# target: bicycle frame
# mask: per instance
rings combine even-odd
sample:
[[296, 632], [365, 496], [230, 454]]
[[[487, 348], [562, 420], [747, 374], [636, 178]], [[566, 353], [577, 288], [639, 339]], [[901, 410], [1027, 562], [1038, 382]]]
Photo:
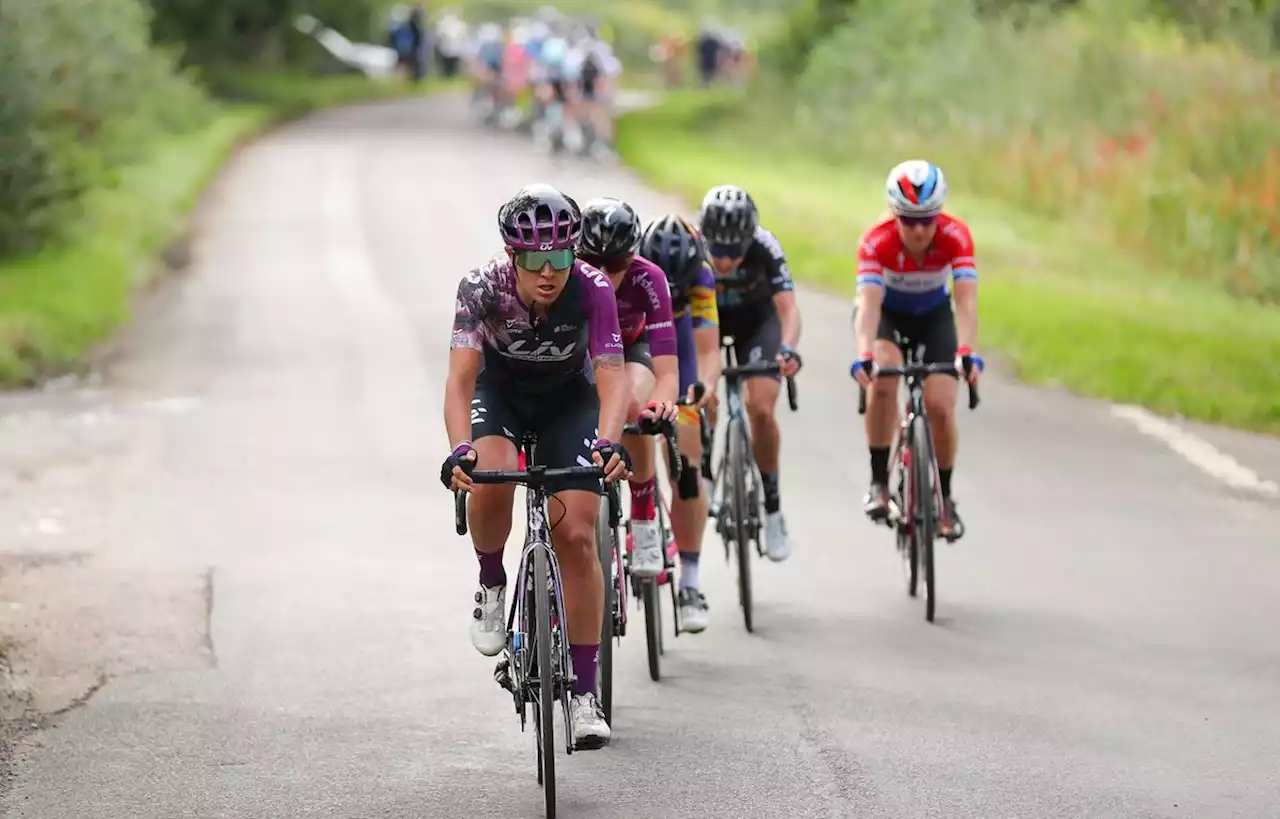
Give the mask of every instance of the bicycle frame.
[[[741, 376], [724, 378], [727, 409], [725, 428], [724, 445], [714, 473], [710, 499], [722, 495], [725, 489], [725, 477], [728, 473], [729, 439], [736, 429], [740, 430], [748, 453], [753, 453], [750, 428], [745, 418], [745, 409], [741, 394]], [[760, 523], [758, 510], [760, 475], [754, 460], [750, 457], [751, 474], [748, 478], [748, 532], [758, 532]], [[726, 503], [718, 504], [717, 529], [724, 547], [727, 564], [731, 559], [731, 545], [732, 539], [725, 515]], [[736, 355], [733, 344], [722, 342], [725, 370], [737, 367]]]
[[[890, 459], [890, 486], [898, 485], [894, 481], [905, 481], [906, 490], [902, 509], [892, 508], [897, 505], [891, 502], [889, 525], [898, 527], [911, 536], [915, 535], [917, 523], [914, 512], [917, 506], [914, 492], [919, 491], [911, 477], [914, 453], [911, 443], [911, 428], [917, 418], [922, 419], [930, 453], [936, 453], [932, 436], [932, 431], [924, 403], [924, 376], [917, 374], [908, 374], [904, 377], [906, 390], [903, 418], [896, 436]], [[940, 516], [946, 515], [942, 500], [940, 476], [935, 454], [930, 466], [934, 507]], [[923, 345], [904, 354], [904, 366], [910, 366], [919, 362], [923, 355]]]

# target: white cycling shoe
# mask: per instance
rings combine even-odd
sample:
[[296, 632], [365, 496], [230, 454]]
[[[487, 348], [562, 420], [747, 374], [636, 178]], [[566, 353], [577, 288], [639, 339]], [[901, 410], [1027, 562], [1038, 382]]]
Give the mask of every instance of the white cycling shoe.
[[680, 631], [691, 633], [700, 633], [708, 627], [710, 620], [709, 607], [704, 596], [699, 590], [691, 588], [680, 589], [678, 595]]
[[505, 586], [491, 588], [479, 586], [475, 594], [470, 633], [472, 644], [482, 655], [490, 657], [495, 656], [505, 648], [507, 640], [505, 621]]
[[634, 577], [645, 579], [657, 577], [665, 566], [665, 562], [658, 523], [654, 521], [640, 521], [632, 520], [631, 525], [633, 548], [631, 559], [631, 572]]
[[611, 738], [611, 730], [605, 718], [603, 710], [595, 694], [574, 695], [571, 700], [570, 717], [573, 740], [575, 750], [589, 750], [598, 749], [608, 744]]
[[787, 559], [790, 553], [790, 546], [784, 518], [781, 511], [767, 514], [765, 523], [766, 535], [766, 554], [773, 562], [781, 562]]

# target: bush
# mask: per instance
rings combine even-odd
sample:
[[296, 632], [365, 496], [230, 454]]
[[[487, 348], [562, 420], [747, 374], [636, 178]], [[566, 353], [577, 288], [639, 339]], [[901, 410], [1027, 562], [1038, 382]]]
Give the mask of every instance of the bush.
[[[1097, 8], [1063, 18], [1021, 9], [983, 18], [972, 0], [861, 0], [849, 21], [814, 50], [796, 87], [803, 130], [833, 157], [854, 157], [884, 169], [907, 156], [924, 155], [942, 165], [955, 185], [1050, 216], [1084, 220], [1109, 232], [1118, 243], [1186, 275], [1211, 280], [1235, 295], [1280, 303], [1280, 216], [1277, 208], [1280, 156], [1280, 69], [1274, 61], [1257, 59], [1231, 43], [1193, 45], [1179, 31], [1127, 17], [1122, 4], [1103, 0]], [[912, 31], [911, 48], [901, 46], [902, 31]]]
[[93, 187], [110, 183], [115, 169], [143, 157], [159, 133], [179, 130], [202, 120], [210, 112], [197, 86], [173, 73], [172, 60], [150, 46], [147, 11], [135, 0], [5, 0], [0, 6], [0, 191], [0, 258], [33, 249], [58, 235], [82, 194]]

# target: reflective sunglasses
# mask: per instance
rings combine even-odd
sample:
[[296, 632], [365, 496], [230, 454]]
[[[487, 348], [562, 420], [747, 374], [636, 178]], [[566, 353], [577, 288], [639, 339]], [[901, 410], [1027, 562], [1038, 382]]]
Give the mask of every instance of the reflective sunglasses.
[[632, 255], [617, 257], [602, 257], [587, 255], [580, 256], [584, 262], [592, 266], [609, 274], [616, 275], [626, 272], [633, 259]]
[[745, 252], [744, 246], [738, 244], [724, 245], [710, 245], [709, 252], [712, 258], [738, 258], [743, 256]]
[[896, 217], [899, 222], [907, 226], [928, 226], [934, 224], [938, 218], [935, 214], [931, 216], [923, 216], [919, 217], [901, 216]]
[[575, 255], [573, 249], [558, 249], [554, 250], [536, 250], [514, 251], [514, 261], [517, 266], [525, 270], [536, 272], [540, 271], [548, 264], [557, 272], [561, 272], [571, 269], [575, 260]]

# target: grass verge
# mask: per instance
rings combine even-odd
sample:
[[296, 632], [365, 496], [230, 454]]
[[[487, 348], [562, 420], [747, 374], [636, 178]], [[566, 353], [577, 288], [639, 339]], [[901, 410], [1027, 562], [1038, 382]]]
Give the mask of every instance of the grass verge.
[[419, 94], [441, 87], [431, 83], [416, 87], [401, 83], [380, 83], [354, 76], [317, 77], [245, 71], [220, 71], [209, 74], [209, 85], [221, 96], [235, 101], [222, 103], [214, 120], [196, 132], [166, 137], [158, 142], [147, 162], [123, 169], [112, 187], [90, 192], [81, 202], [81, 214], [66, 241], [27, 257], [0, 261], [0, 387], [32, 386], [45, 378], [74, 370], [90, 350], [130, 318], [130, 294], [160, 267], [157, 258], [180, 233], [198, 196], [240, 141], [271, 124], [322, 108], [367, 100]]
[[[1280, 314], [1272, 307], [1232, 298], [1208, 283], [1185, 281], [1164, 269], [1131, 258], [1086, 224], [1052, 223], [998, 201], [981, 199], [953, 189], [949, 207], [972, 226], [982, 272], [981, 347], [996, 351], [1019, 378], [1030, 383], [1062, 385], [1075, 393], [1145, 406], [1160, 413], [1278, 434], [1280, 423]], [[883, 214], [882, 169], [820, 162], [780, 134], [739, 118], [744, 106], [725, 95], [693, 93], [672, 94], [655, 108], [626, 115], [619, 124], [618, 152], [649, 181], [694, 203], [714, 184], [734, 183], [749, 189], [761, 209], [763, 222], [778, 235], [800, 280], [847, 296], [853, 292], [856, 245], [866, 227]]]

